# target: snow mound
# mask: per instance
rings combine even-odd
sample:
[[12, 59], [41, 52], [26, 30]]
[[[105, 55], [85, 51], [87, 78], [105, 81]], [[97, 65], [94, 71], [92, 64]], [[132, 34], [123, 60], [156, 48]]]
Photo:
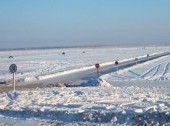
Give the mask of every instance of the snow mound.
[[112, 87], [112, 85], [105, 80], [100, 78], [99, 77], [98, 83], [99, 81], [99, 86], [104, 87]]
[[35, 82], [37, 79], [33, 76], [26, 76], [24, 80], [24, 82]]

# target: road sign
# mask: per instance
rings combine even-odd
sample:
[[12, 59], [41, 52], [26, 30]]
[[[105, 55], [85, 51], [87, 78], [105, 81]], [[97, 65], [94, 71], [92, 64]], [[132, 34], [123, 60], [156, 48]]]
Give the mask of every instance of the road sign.
[[11, 73], [15, 73], [17, 70], [17, 66], [15, 64], [11, 64], [9, 68], [9, 70]]
[[11, 64], [9, 68], [9, 70], [13, 75], [13, 90], [15, 93], [15, 73], [17, 70], [17, 66], [15, 64]]
[[138, 64], [138, 58], [135, 58], [136, 64]]
[[148, 62], [150, 58], [148, 57], [150, 57], [149, 54], [147, 54]]
[[95, 63], [95, 67], [98, 69], [100, 66], [101, 65], [97, 63], [96, 65]]
[[99, 70], [98, 70], [100, 66], [100, 64], [96, 63], [95, 66], [97, 70], [97, 74], [99, 78]]
[[115, 65], [118, 65], [118, 61], [115, 61]]
[[9, 59], [13, 58], [13, 56], [9, 56]]
[[115, 64], [118, 72], [118, 66], [119, 62], [117, 61], [115, 61]]

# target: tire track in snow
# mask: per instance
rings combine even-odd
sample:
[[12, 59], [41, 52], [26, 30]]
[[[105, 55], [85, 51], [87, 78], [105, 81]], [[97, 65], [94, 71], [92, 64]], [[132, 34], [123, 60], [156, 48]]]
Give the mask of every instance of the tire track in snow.
[[166, 63], [166, 65], [164, 67], [164, 69], [162, 73], [161, 77], [159, 77], [159, 80], [166, 80], [167, 79], [166, 74], [168, 73], [170, 62]]
[[[151, 68], [145, 72], [143, 72], [145, 73], [141, 75], [142, 77], [143, 78], [144, 78], [150, 73], [155, 70], [155, 71], [151, 76], [147, 77], [147, 79], [151, 79], [152, 78], [158, 74], [158, 76], [162, 75], [161, 76], [160, 78], [159, 76], [159, 80], [163, 80], [162, 79], [164, 80], [166, 77], [165, 76], [169, 69], [170, 62], [169, 62], [165, 64], [165, 62], [164, 62], [162, 63], [161, 63]], [[164, 67], [162, 74], [160, 74], [162, 72], [159, 72], [161, 67], [161, 66], [165, 66]]]
[[52, 71], [51, 72], [55, 70], [55, 68], [59, 65], [53, 65], [53, 66], [45, 68], [41, 70], [41, 75], [44, 74], [49, 74], [50, 72], [48, 71]]
[[155, 77], [157, 73], [158, 75], [161, 64], [159, 64], [155, 69], [155, 71], [152, 76], [148, 77], [148, 79], [150, 79], [154, 77], [154, 75]]
[[111, 76], [116, 77], [122, 79], [131, 79], [136, 77], [134, 77], [126, 76], [121, 74], [114, 74]]
[[170, 63], [169, 61], [165, 66], [164, 69], [162, 76], [163, 76], [168, 72]]
[[160, 63], [159, 63], [152, 67], [152, 66], [146, 70], [141, 74], [138, 73], [133, 71], [134, 70], [129, 69], [131, 70], [128, 70], [128, 73], [132, 75], [131, 77], [129, 76], [128, 75], [128, 79], [126, 75], [118, 74], [117, 75], [115, 74], [111, 76], [118, 78], [119, 78], [123, 80], [132, 79], [136, 78], [137, 80], [137, 78], [140, 79], [152, 79], [153, 77], [153, 80], [163, 80], [167, 79], [166, 75], [168, 72], [170, 66], [170, 62], [165, 61]]
[[156, 70], [152, 76], [152, 77], [157, 74], [158, 71], [161, 64], [159, 64], [157, 65], [153, 67], [152, 67], [146, 71], [142, 74], [141, 73], [141, 78], [144, 78], [150, 73], [156, 69]]
[[[127, 71], [138, 78], [141, 78], [141, 75], [131, 70]], [[136, 77], [131, 77], [134, 78]]]
[[34, 76], [35, 78], [41, 75], [46, 75], [50, 73], [52, 73], [52, 70], [54, 72], [56, 67], [58, 66], [56, 65], [54, 65], [50, 67], [45, 67], [42, 69], [38, 69], [38, 70], [27, 73], [23, 74], [25, 75], [20, 76], [20, 78], [24, 77], [23, 78], [26, 76]]

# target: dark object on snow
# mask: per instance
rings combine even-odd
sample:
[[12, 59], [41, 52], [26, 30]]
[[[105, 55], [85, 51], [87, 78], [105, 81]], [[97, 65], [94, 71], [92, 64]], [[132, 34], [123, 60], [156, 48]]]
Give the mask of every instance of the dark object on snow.
[[85, 53], [85, 51], [82, 52]]
[[138, 60], [138, 58], [135, 58], [135, 60]]
[[11, 73], [15, 73], [17, 71], [17, 67], [16, 64], [11, 64], [9, 68], [9, 70]]
[[6, 81], [0, 81], [0, 84], [6, 84]]
[[147, 54], [147, 57], [149, 57], [149, 54]]
[[55, 84], [48, 84], [47, 87], [66, 87], [66, 84], [64, 83], [59, 83]]
[[118, 65], [119, 64], [118, 61], [115, 61], [115, 65]]
[[62, 52], [62, 55], [65, 55], [65, 52]]
[[9, 56], [9, 59], [13, 58], [13, 56]]
[[101, 66], [100, 65], [99, 63], [96, 63], [95, 66], [97, 69]]

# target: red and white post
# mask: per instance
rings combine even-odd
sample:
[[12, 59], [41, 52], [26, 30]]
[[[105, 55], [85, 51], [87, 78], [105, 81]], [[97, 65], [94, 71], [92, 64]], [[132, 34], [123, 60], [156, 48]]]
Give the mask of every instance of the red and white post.
[[99, 78], [99, 72], [100, 64], [98, 63], [96, 63], [95, 66], [97, 70], [97, 74]]

